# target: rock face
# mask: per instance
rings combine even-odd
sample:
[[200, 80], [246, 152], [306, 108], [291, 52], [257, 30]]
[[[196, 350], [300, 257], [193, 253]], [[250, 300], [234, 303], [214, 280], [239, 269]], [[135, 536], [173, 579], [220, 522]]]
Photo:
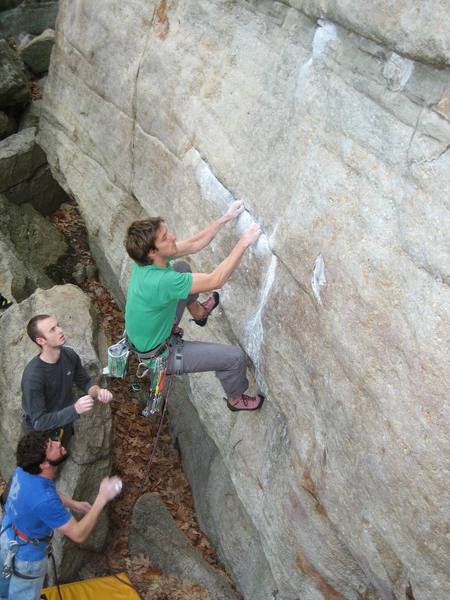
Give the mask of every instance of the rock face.
[[182, 383], [177, 380], [174, 394], [169, 406], [172, 433], [182, 454], [184, 470], [190, 482], [194, 497], [194, 503], [200, 526], [218, 552], [220, 559], [233, 579], [238, 582], [241, 590], [246, 598], [272, 598], [277, 589], [269, 564], [263, 551], [260, 537], [237, 494], [226, 465], [216, 444], [206, 433], [192, 403], [184, 401], [191, 393], [187, 379]]
[[[313, 18], [319, 16], [328, 18], [363, 36], [385, 43], [389, 47], [394, 48], [400, 53], [414, 59], [449, 66], [450, 62], [450, 45], [448, 33], [450, 29], [450, 13], [448, 5], [444, 2], [398, 0], [394, 4], [388, 0], [375, 0], [369, 3], [361, 2], [356, 3], [351, 0], [316, 0], [288, 0], [287, 4], [301, 11]], [[271, 13], [283, 12], [283, 8], [274, 1]]]
[[[260, 414], [235, 415], [227, 411], [212, 375], [190, 377], [191, 401], [234, 487], [233, 506], [220, 505], [224, 523], [237, 508], [246, 513], [245, 530], [269, 566], [270, 574], [253, 597], [260, 599], [274, 582], [281, 599], [390, 599], [411, 596], [418, 600], [446, 600], [450, 595], [448, 560], [449, 452], [448, 358], [450, 135], [449, 12], [444, 3], [314, 1], [225, 3], [212, 0], [141, 1], [84, 3], [79, 0], [63, 0], [41, 119], [40, 142], [61, 185], [77, 199], [83, 213], [99, 268], [120, 301], [127, 285], [129, 262], [121, 245], [128, 222], [148, 214], [163, 214], [181, 240], [218, 216], [233, 198], [244, 198], [247, 210], [236, 230], [230, 227], [193, 261], [195, 270], [208, 270], [227, 255], [243, 226], [253, 219], [263, 225], [264, 237], [221, 293], [224, 317], [204, 335], [241, 344], [251, 359], [258, 383], [269, 396]], [[248, 576], [234, 571], [239, 586], [248, 590]], [[216, 513], [206, 506], [203, 521], [212, 523]], [[188, 339], [199, 334], [188, 327]]]
[[[25, 330], [28, 320], [35, 314], [53, 314], [58, 317], [68, 336], [68, 344], [78, 352], [84, 365], [93, 376], [98, 374], [99, 367], [95, 347], [94, 325], [89, 300], [76, 286], [65, 285], [46, 290], [39, 290], [25, 301], [8, 309], [0, 318], [0, 337], [9, 342], [0, 348], [2, 368], [0, 372], [0, 470], [3, 476], [8, 477], [15, 465], [15, 449], [21, 433], [21, 405], [20, 382], [24, 367], [36, 353], [36, 347], [27, 337]], [[82, 417], [75, 423], [76, 431], [70, 446], [71, 455], [64, 465], [58, 480], [58, 487], [61, 492], [78, 499], [94, 501], [101, 479], [110, 473], [111, 417], [109, 407], [97, 404], [93, 411]], [[71, 580], [80, 568], [84, 558], [83, 550], [57, 536], [54, 546], [58, 562], [61, 581]], [[88, 549], [101, 550], [107, 533], [107, 522], [104, 518], [84, 547]], [[70, 315], [66, 312], [70, 305]]]
[[12, 49], [10, 48], [5, 40], [0, 39], [0, 109], [17, 105], [25, 105], [31, 98], [28, 82], [25, 75], [23, 64]]
[[25, 64], [36, 74], [40, 74], [46, 72], [49, 66], [51, 52], [54, 44], [55, 34], [52, 29], [46, 29], [41, 35], [37, 36], [20, 48], [20, 55]]
[[177, 527], [160, 498], [157, 494], [145, 494], [138, 501], [134, 507], [129, 539], [129, 547], [131, 555], [144, 554], [165, 573], [173, 575], [190, 582], [198, 583], [206, 588], [214, 599], [221, 600], [236, 600], [238, 596], [232, 589], [223, 574], [208, 564]]

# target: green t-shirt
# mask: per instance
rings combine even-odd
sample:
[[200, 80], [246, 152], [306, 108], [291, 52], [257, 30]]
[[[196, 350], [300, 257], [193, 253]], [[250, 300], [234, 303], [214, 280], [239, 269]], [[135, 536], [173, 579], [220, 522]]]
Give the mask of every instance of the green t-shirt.
[[165, 268], [153, 265], [142, 266], [133, 264], [127, 296], [125, 312], [125, 328], [128, 337], [138, 351], [145, 352], [154, 348], [163, 342], [170, 334], [175, 317], [178, 301], [188, 297], [192, 284], [192, 273], [177, 273], [168, 262]]

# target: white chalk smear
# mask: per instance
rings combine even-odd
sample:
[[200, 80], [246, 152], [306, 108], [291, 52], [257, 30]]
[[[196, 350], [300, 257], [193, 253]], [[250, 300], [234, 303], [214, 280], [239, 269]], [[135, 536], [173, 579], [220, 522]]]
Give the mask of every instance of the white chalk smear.
[[318, 25], [313, 40], [313, 58], [318, 58], [324, 55], [328, 45], [331, 41], [337, 38], [337, 30], [335, 24], [325, 19], [318, 19]]
[[308, 76], [314, 62], [318, 62], [321, 61], [325, 54], [328, 46], [331, 41], [337, 38], [337, 30], [335, 24], [325, 19], [319, 19], [317, 22], [317, 27], [314, 34], [312, 45], [312, 53], [310, 57], [299, 69], [297, 87], [301, 86], [301, 81]]
[[[190, 159], [202, 197], [205, 201], [215, 204], [221, 212], [226, 212], [230, 204], [237, 199], [231, 193], [215, 176], [212, 172], [207, 162], [202, 159], [200, 153], [192, 147], [185, 157]], [[235, 221], [235, 226], [237, 234], [241, 236], [255, 221], [248, 211], [249, 210], [245, 210]], [[271, 252], [269, 241], [266, 234], [262, 233], [257, 242], [250, 250], [261, 256]], [[245, 199], [241, 198], [244, 202], [245, 206]]]
[[246, 329], [246, 349], [254, 364], [257, 378], [258, 378], [261, 356], [261, 348], [264, 336], [262, 318], [267, 301], [268, 296], [274, 282], [277, 265], [277, 258], [273, 253], [267, 270], [261, 290], [259, 304], [254, 316], [247, 322]]
[[316, 259], [314, 266], [311, 280], [311, 284], [314, 295], [317, 301], [320, 305], [322, 304], [321, 295], [321, 290], [327, 283], [325, 272], [324, 260], [320, 253]]

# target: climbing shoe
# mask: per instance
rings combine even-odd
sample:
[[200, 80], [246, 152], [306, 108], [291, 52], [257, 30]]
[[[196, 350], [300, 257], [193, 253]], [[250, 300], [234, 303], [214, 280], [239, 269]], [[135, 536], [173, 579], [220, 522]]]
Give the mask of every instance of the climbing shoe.
[[242, 394], [239, 400], [235, 405], [231, 404], [229, 400], [226, 398], [223, 399], [227, 402], [228, 409], [234, 412], [237, 411], [252, 411], [260, 409], [265, 399], [265, 398], [262, 394], [258, 394], [255, 396], [249, 396], [245, 394]]
[[202, 327], [206, 325], [209, 316], [212, 311], [218, 306], [220, 297], [219, 298], [219, 293], [215, 291], [207, 298], [207, 300], [199, 304], [205, 309], [205, 316], [201, 319], [192, 319], [197, 325]]

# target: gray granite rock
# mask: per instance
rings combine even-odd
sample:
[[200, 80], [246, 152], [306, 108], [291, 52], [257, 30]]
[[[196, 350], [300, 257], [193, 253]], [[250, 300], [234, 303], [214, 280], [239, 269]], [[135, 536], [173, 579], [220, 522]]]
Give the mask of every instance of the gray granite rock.
[[162, 214], [181, 240], [219, 216], [232, 198], [243, 198], [247, 209], [236, 227], [228, 226], [205, 251], [193, 258], [193, 269], [207, 272], [227, 255], [242, 230], [252, 219], [262, 224], [265, 237], [246, 257], [221, 295], [224, 319], [210, 319], [206, 333], [187, 326], [187, 337], [236, 341], [245, 349], [267, 401], [259, 414], [235, 415], [227, 411], [213, 375], [190, 376], [190, 397], [203, 428], [217, 447], [241, 505], [258, 536], [252, 538], [267, 562], [281, 598], [309, 600], [404, 597], [409, 589], [416, 600], [446, 600], [450, 595], [448, 566], [449, 442], [448, 431], [449, 259], [450, 129], [448, 49], [449, 29], [445, 3], [391, 3], [297, 2], [297, 8], [278, 2], [175, 1], [171, 3], [130, 1], [126, 10], [116, 1], [98, 6], [63, 0], [39, 135], [56, 178], [80, 205], [101, 274], [120, 302], [127, 286], [130, 264], [122, 248], [127, 223], [148, 214]]
[[[328, 18], [359, 34], [385, 44], [388, 47], [395, 48], [401, 53], [415, 59], [450, 66], [450, 45], [448, 35], [450, 27], [450, 12], [446, 3], [434, 0], [419, 0], [412, 2], [405, 0], [397, 0], [394, 5], [388, 0], [375, 0], [371, 3], [359, 2], [355, 3], [351, 0], [288, 0], [287, 4], [307, 14], [313, 18], [320, 16]], [[275, 3], [269, 2], [254, 2], [272, 10]]]
[[50, 288], [54, 283], [46, 273], [49, 266], [54, 265], [67, 250], [67, 245], [62, 235], [28, 203], [19, 207], [7, 200], [4, 196], [0, 195], [0, 231], [3, 239], [8, 240], [14, 250], [14, 254], [23, 265], [27, 274], [24, 281], [22, 274], [17, 280], [15, 284], [11, 284], [12, 296], [18, 301], [22, 300], [33, 292], [37, 287]]
[[26, 268], [19, 259], [9, 238], [0, 231], [0, 292], [10, 301], [21, 301], [30, 295], [37, 288], [37, 284], [29, 274]]
[[223, 573], [215, 569], [204, 560], [198, 550], [194, 548], [184, 535], [177, 527], [158, 494], [144, 494], [137, 502], [134, 507], [129, 536], [129, 550], [132, 556], [142, 554], [149, 558], [152, 563], [161, 569], [163, 573], [176, 576], [185, 581], [189, 581], [200, 584], [208, 590], [212, 598], [216, 600], [237, 600], [237, 595], [230, 586]]
[[45, 154], [35, 141], [36, 127], [28, 127], [0, 142], [0, 191], [12, 202], [18, 205], [26, 203], [30, 204], [43, 215], [47, 215], [54, 211], [61, 203], [67, 200], [67, 195], [55, 180], [47, 163]]
[[31, 127], [12, 135], [0, 142], [0, 192], [3, 192], [28, 179], [35, 173], [38, 168], [46, 163], [46, 157], [44, 151], [35, 143], [36, 128]]
[[218, 552], [219, 558], [235, 581], [239, 582], [239, 588], [245, 598], [272, 598], [277, 589], [269, 564], [263, 552], [259, 535], [236, 493], [227, 468], [216, 445], [203, 428], [196, 409], [188, 399], [191, 391], [186, 388], [187, 380], [176, 381], [173, 394], [169, 406], [169, 414], [173, 439], [181, 452], [184, 471], [189, 481], [194, 499], [194, 504], [200, 527], [205, 533]]
[[[8, 309], [0, 319], [1, 353], [0, 388], [2, 400], [0, 404], [0, 470], [3, 476], [8, 477], [15, 465], [15, 449], [20, 436], [21, 410], [20, 382], [23, 368], [36, 353], [36, 347], [26, 335], [25, 328], [28, 321], [34, 314], [55, 314], [65, 329], [69, 345], [75, 349], [92, 375], [98, 375], [99, 366], [95, 348], [96, 333], [92, 310], [88, 297], [74, 285], [56, 286], [49, 290], [38, 290], [26, 300]], [[71, 442], [69, 459], [65, 463], [58, 479], [58, 487], [61, 492], [75, 498], [91, 501], [95, 499], [101, 479], [110, 473], [111, 416], [109, 407], [97, 403], [93, 411], [76, 421], [76, 432]], [[85, 552], [57, 534], [53, 544], [58, 564], [61, 582], [73, 579], [85, 558]], [[103, 546], [107, 532], [106, 516], [99, 524], [84, 548], [99, 551]], [[70, 315], [66, 312], [70, 305]]]
[[55, 36], [55, 32], [51, 29], [46, 29], [43, 33], [37, 36], [20, 48], [19, 53], [20, 56], [24, 62], [31, 70], [34, 74], [41, 74], [48, 71], [51, 53], [54, 44]]
[[26, 202], [30, 204], [39, 212], [43, 215], [50, 215], [62, 203], [68, 200], [67, 195], [53, 177], [49, 165], [45, 164], [38, 168], [30, 179], [22, 182], [4, 192], [5, 196], [12, 202], [18, 205], [22, 204]]
[[17, 55], [9, 46], [5, 40], [0, 39], [0, 109], [8, 107], [25, 105], [31, 98], [29, 86], [24, 70], [24, 65]]
[[[12, 2], [18, 6], [11, 6], [11, 8], [0, 13], [0, 36], [5, 37], [14, 36], [18, 36], [24, 32], [36, 35], [40, 34], [45, 30], [49, 28], [54, 29], [58, 10], [58, 0], [23, 0], [20, 3]], [[8, 4], [13, 4], [8, 1]]]

